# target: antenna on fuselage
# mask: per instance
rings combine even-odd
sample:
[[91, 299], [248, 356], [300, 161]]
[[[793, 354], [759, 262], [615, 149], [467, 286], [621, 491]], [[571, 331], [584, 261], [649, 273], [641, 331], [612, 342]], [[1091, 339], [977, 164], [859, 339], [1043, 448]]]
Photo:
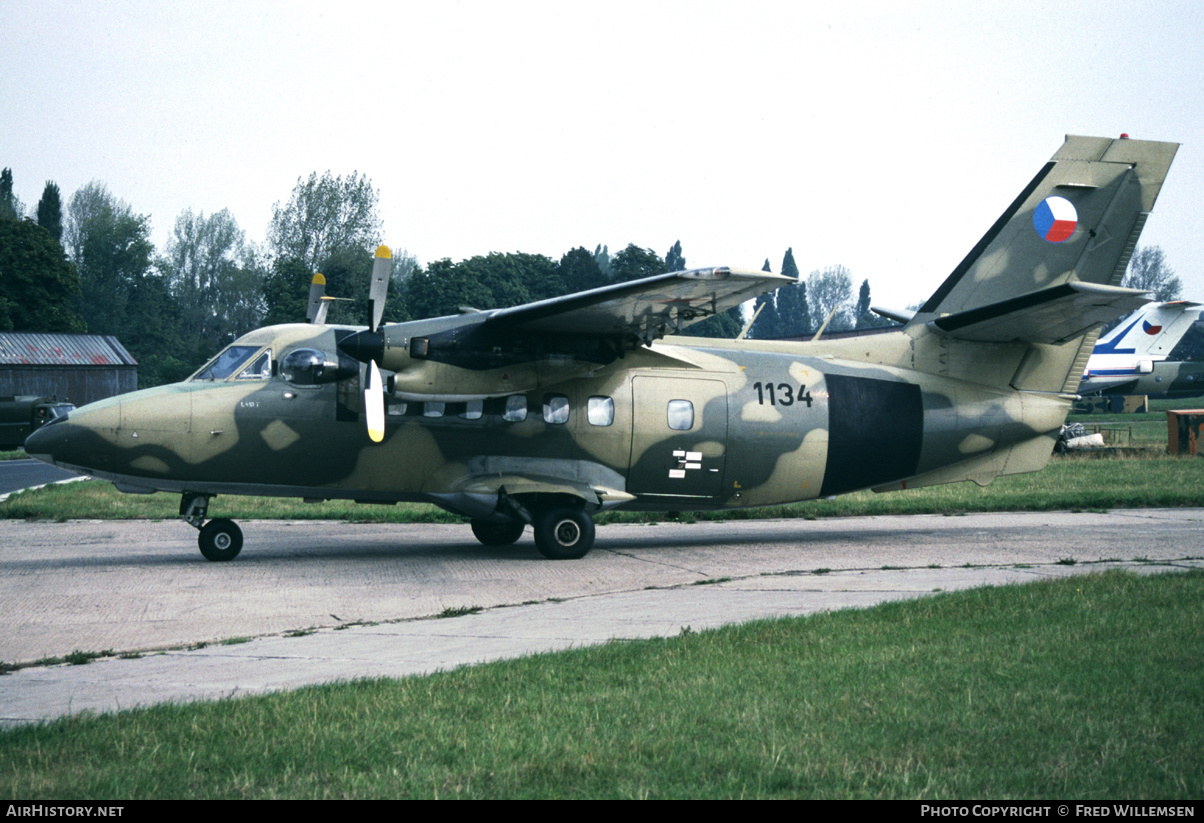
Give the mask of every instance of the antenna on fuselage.
[[762, 302], [756, 309], [752, 317], [746, 324], [735, 340], [744, 340], [747, 334], [761, 312], [769, 302]]

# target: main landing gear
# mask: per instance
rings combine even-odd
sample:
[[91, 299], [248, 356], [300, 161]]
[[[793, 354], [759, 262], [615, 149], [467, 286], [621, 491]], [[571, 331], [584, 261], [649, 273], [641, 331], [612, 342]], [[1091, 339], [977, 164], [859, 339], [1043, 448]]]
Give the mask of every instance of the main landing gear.
[[[501, 522], [478, 519], [471, 520], [472, 533], [485, 546], [506, 546], [515, 543], [521, 536], [528, 521], [532, 525], [537, 549], [545, 558], [557, 560], [582, 558], [591, 550], [595, 537], [595, 526], [591, 516], [580, 503], [569, 499], [550, 500], [546, 499], [526, 505], [507, 497], [512, 519]], [[184, 493], [181, 498], [180, 517], [199, 531], [198, 542], [201, 553], [206, 559], [216, 562], [230, 561], [237, 557], [244, 545], [241, 528], [231, 519], [221, 518], [206, 521], [210, 494]]]
[[479, 519], [472, 520], [471, 525], [474, 536], [485, 546], [500, 546], [511, 545], [521, 537], [527, 522], [532, 524], [536, 546], [540, 553], [547, 559], [578, 559], [584, 557], [592, 547], [595, 537], [595, 527], [591, 515], [578, 503], [549, 503], [528, 507], [511, 498], [506, 499], [513, 512], [513, 519], [500, 523]]
[[578, 559], [584, 557], [592, 547], [595, 537], [595, 527], [591, 516], [580, 507], [567, 506], [547, 510], [537, 515], [533, 524], [535, 541], [538, 550], [546, 559]]
[[240, 552], [243, 544], [243, 537], [241, 529], [234, 521], [224, 518], [214, 519], [205, 524], [210, 495], [183, 493], [180, 506], [180, 514], [186, 522], [199, 530], [198, 542], [201, 553], [207, 560], [218, 562], [233, 560]]

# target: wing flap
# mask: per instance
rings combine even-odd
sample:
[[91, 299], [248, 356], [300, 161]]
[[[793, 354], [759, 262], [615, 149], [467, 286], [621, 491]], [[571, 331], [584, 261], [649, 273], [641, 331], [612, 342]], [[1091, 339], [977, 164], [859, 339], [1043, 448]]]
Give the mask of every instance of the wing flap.
[[629, 335], [647, 341], [678, 331], [685, 326], [727, 310], [759, 295], [796, 281], [792, 278], [763, 271], [742, 270], [721, 267], [676, 272], [608, 286], [491, 312], [486, 324], [536, 331], [612, 336]]
[[1151, 298], [1151, 294], [1146, 291], [1075, 281], [973, 309], [948, 315], [929, 321], [928, 326], [939, 333], [952, 337], [980, 342], [1004, 343], [1014, 341], [1034, 343], [1057, 344], [1073, 338], [1100, 324], [1108, 322], [1138, 308]]

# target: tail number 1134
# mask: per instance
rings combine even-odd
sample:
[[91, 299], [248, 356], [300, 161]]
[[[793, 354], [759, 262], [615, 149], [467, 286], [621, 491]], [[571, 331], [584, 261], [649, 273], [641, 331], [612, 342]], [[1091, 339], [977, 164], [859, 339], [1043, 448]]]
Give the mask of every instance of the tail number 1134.
[[766, 383], [756, 382], [753, 387], [757, 391], [759, 404], [763, 405], [767, 403], [772, 406], [792, 406], [797, 402], [806, 404], [809, 409], [812, 405], [813, 398], [804, 385], [798, 385], [797, 395], [792, 384], [786, 383]]

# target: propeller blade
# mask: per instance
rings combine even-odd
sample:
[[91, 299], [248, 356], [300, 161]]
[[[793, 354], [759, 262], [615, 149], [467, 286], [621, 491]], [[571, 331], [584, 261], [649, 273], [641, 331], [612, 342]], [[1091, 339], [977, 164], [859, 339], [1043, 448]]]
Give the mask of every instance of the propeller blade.
[[385, 425], [385, 405], [382, 378], [378, 367], [374, 361], [368, 362], [367, 384], [364, 393], [364, 400], [365, 414], [369, 436], [372, 441], [378, 443], [383, 440]]
[[327, 313], [332, 302], [335, 298], [324, 297], [319, 307], [316, 315], [312, 322], [318, 325], [324, 325], [326, 322]]
[[326, 283], [325, 277], [320, 273], [315, 273], [311, 281], [307, 310], [307, 319], [309, 323], [321, 325], [325, 322], [325, 313], [327, 304], [323, 300]]
[[371, 308], [371, 323], [370, 330], [375, 331], [380, 325], [383, 315], [388, 289], [392, 261], [390, 248], [382, 244], [376, 250], [369, 293]]

